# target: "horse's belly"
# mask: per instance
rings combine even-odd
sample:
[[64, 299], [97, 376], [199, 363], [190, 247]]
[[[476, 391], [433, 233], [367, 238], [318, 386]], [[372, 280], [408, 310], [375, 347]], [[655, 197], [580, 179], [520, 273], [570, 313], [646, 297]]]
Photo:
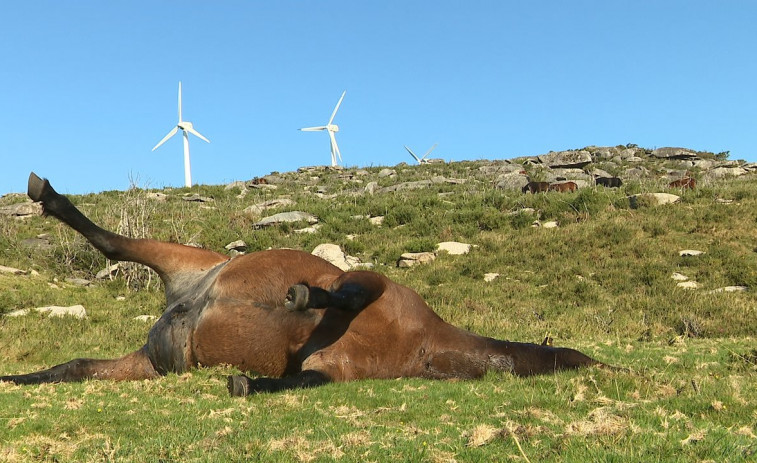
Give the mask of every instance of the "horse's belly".
[[198, 304], [190, 305], [183, 303], [179, 303], [168, 309], [164, 313], [151, 329], [148, 335], [147, 351], [154, 368], [162, 375], [170, 372], [181, 373], [191, 367], [193, 363], [190, 343], [192, 334], [202, 309]]

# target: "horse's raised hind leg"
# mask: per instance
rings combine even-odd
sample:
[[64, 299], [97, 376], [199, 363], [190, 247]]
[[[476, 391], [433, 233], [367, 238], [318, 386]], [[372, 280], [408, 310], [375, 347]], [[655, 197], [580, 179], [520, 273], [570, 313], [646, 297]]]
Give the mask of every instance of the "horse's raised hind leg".
[[89, 379], [101, 379], [121, 381], [132, 380], [152, 379], [160, 376], [153, 366], [146, 353], [144, 348], [117, 359], [76, 359], [53, 367], [48, 369], [28, 374], [0, 376], [0, 381], [12, 382], [16, 384], [33, 384], [67, 382], [77, 382]]
[[228, 257], [215, 252], [174, 243], [169, 243], [146, 239], [132, 239], [103, 229], [95, 224], [85, 216], [65, 197], [56, 192], [47, 180], [31, 173], [28, 182], [28, 195], [33, 201], [42, 201], [44, 213], [57, 218], [81, 234], [96, 248], [110, 259], [137, 262], [148, 266], [158, 273], [168, 288], [174, 276], [180, 281], [182, 274], [203, 272], [228, 259]]
[[352, 312], [360, 311], [380, 297], [386, 288], [386, 279], [375, 272], [354, 271], [344, 273], [333, 282], [330, 290], [304, 284], [298, 284], [290, 287], [285, 299], [285, 307], [290, 310], [299, 311], [311, 308], [332, 308]]
[[365, 307], [365, 296], [363, 291], [358, 287], [352, 287], [345, 291], [333, 292], [317, 287], [311, 287], [304, 284], [298, 284], [290, 287], [285, 298], [284, 306], [289, 310], [296, 311], [301, 311], [313, 308], [332, 308], [351, 312], [360, 310]]

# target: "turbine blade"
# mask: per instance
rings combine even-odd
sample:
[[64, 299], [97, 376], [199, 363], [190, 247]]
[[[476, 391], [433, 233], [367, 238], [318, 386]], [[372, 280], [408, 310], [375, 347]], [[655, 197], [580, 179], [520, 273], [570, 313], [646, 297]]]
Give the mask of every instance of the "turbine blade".
[[185, 130], [190, 133], [191, 133], [196, 136], [205, 141], [208, 143], [210, 143], [210, 142], [207, 138], [202, 135], [192, 127], [187, 127]]
[[341, 153], [340, 153], [336, 140], [334, 133], [335, 132], [329, 131], [330, 138], [331, 142], [332, 164], [332, 166], [336, 166], [336, 156], [338, 156], [340, 163], [342, 160]]
[[421, 161], [410, 148], [406, 145], [404, 145], [404, 146], [411, 156], [419, 163], [421, 162]]
[[325, 130], [328, 128], [325, 126], [320, 126], [316, 127], [311, 127], [298, 129], [301, 131], [320, 131]]
[[175, 127], [153, 148], [152, 149], [153, 152], [155, 150], [164, 143], [178, 132], [178, 127]]
[[435, 149], [438, 144], [434, 144], [426, 153], [423, 157], [422, 159], [424, 159]]
[[330, 119], [327, 125], [330, 125], [333, 121], [338, 110], [346, 93], [346, 89], [342, 94], [336, 106], [335, 107]]
[[179, 123], [183, 122], [182, 121], [182, 106], [181, 85], [181, 81], [179, 81], [178, 94], [178, 115]]

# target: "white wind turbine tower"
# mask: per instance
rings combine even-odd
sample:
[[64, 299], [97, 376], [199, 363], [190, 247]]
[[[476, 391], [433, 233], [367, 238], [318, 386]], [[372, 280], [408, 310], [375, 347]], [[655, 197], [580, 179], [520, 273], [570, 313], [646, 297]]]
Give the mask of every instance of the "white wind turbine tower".
[[179, 82], [178, 99], [178, 123], [151, 151], [155, 150], [173, 136], [181, 129], [183, 133], [184, 161], [185, 179], [185, 187], [192, 187], [191, 175], [188, 133], [191, 133], [210, 144], [210, 141], [205, 137], [195, 130], [192, 123], [188, 121], [184, 121], [182, 118], [181, 82]]
[[434, 144], [425, 154], [424, 156], [420, 158], [406, 145], [405, 146], [406, 149], [410, 154], [417, 162], [419, 164], [426, 164], [430, 162], [431, 161], [427, 158], [430, 153], [434, 150], [437, 145], [438, 144]]
[[335, 137], [335, 133], [339, 131], [339, 127], [335, 124], [333, 124], [333, 121], [341, 103], [346, 93], [346, 89], [342, 94], [336, 106], [335, 107], [327, 125], [314, 127], [302, 128], [299, 130], [304, 131], [320, 131], [327, 130], [330, 138], [331, 156], [331, 163], [332, 167], [337, 166], [337, 156], [341, 162], [342, 158]]

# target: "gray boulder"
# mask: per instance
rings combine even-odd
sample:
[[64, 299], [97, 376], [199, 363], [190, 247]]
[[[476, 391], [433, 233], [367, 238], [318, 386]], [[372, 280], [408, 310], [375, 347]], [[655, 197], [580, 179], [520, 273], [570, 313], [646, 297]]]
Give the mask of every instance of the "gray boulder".
[[266, 210], [279, 207], [284, 207], [294, 205], [294, 201], [290, 199], [286, 198], [280, 198], [263, 202], [253, 205], [247, 207], [244, 210], [245, 213], [254, 215], [258, 215]]
[[317, 246], [312, 252], [313, 255], [320, 257], [336, 266], [344, 271], [350, 270], [360, 265], [360, 261], [355, 257], [349, 256], [344, 253], [338, 245], [334, 244], [325, 243]]
[[205, 197], [195, 193], [196, 194], [189, 194], [184, 196], [183, 195], [181, 199], [188, 202], [201, 202], [199, 203], [213, 202], [214, 200], [213, 198]]
[[538, 160], [543, 164], [551, 168], [581, 168], [591, 163], [592, 162], [592, 158], [589, 152], [584, 150], [579, 151], [569, 151], [553, 152], [548, 154], [537, 156]]
[[685, 159], [683, 160], [693, 159], [698, 157], [696, 152], [692, 150], [686, 148], [674, 147], [664, 147], [653, 150], [651, 154], [654, 157], [664, 159]]
[[629, 196], [630, 207], [634, 208], [638, 208], [646, 206], [654, 206], [677, 203], [680, 199], [680, 197], [676, 195], [665, 193], [643, 193]]
[[0, 207], [0, 215], [3, 215], [15, 217], [24, 217], [40, 215], [42, 211], [41, 203], [27, 202], [15, 204]]
[[749, 171], [741, 167], [718, 167], [707, 171], [704, 175], [705, 177], [712, 180], [717, 180], [732, 177], [738, 177], [747, 174]]
[[499, 175], [494, 181], [494, 186], [496, 189], [517, 191], [521, 191], [524, 186], [528, 183], [528, 178], [517, 171]]
[[282, 223], [288, 223], [302, 221], [306, 221], [312, 224], [318, 222], [318, 218], [312, 214], [300, 211], [293, 211], [289, 212], [285, 212], [266, 217], [253, 224], [253, 228], [260, 228], [275, 225]]
[[385, 168], [378, 172], [378, 176], [379, 178], [390, 177], [396, 177], [397, 173], [394, 169]]
[[630, 179], [638, 180], [649, 177], [649, 170], [643, 166], [638, 166], [626, 169], [621, 176], [624, 179]]
[[599, 160], [607, 160], [611, 159], [619, 154], [619, 150], [615, 147], [597, 147], [591, 150], [594, 159]]

